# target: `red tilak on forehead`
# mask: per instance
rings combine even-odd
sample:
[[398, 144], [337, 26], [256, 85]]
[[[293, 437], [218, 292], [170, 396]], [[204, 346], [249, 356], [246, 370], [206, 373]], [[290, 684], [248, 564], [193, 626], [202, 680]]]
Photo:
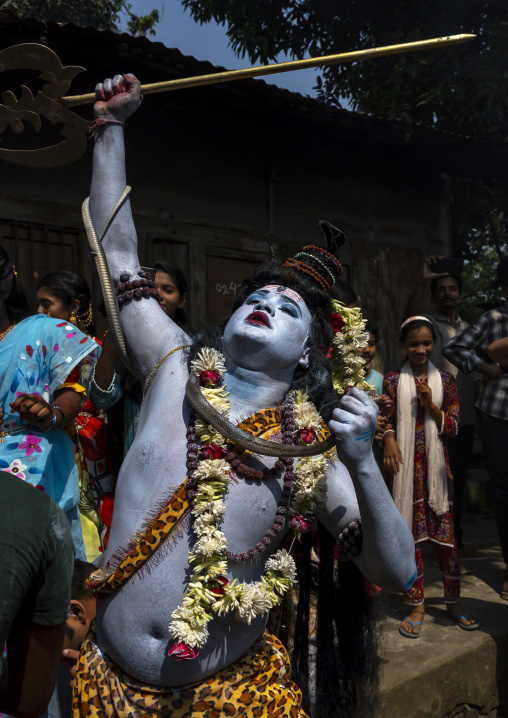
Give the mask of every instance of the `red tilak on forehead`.
[[302, 297], [298, 293], [293, 290], [282, 285], [267, 285], [263, 288], [272, 290], [278, 294], [283, 294], [294, 301], [299, 302], [303, 301]]

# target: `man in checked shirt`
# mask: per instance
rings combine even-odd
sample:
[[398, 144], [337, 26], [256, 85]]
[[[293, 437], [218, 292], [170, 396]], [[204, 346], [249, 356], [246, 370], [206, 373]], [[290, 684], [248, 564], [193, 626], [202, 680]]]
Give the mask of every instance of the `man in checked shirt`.
[[444, 356], [466, 374], [477, 370], [485, 378], [483, 391], [475, 403], [478, 420], [478, 428], [489, 475], [493, 488], [495, 517], [504, 561], [507, 565], [500, 597], [508, 601], [508, 370], [493, 362], [488, 355], [488, 347], [492, 342], [508, 336], [508, 257], [504, 257], [499, 263], [496, 269], [496, 280], [507, 298], [501, 307], [488, 311], [482, 315], [476, 324], [467, 328], [455, 337], [443, 350]]

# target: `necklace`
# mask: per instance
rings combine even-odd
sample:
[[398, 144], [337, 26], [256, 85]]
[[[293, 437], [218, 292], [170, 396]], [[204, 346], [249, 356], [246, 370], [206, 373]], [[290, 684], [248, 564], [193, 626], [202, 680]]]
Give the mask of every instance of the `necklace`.
[[329, 353], [331, 371], [333, 386], [337, 394], [341, 396], [350, 387], [355, 386], [367, 392], [370, 387], [365, 380], [366, 372], [362, 358], [358, 350], [367, 346], [368, 335], [365, 331], [365, 321], [362, 316], [360, 307], [348, 308], [341, 302], [337, 300], [332, 300], [333, 310], [330, 321], [334, 335], [331, 349]]
[[2, 332], [0, 334], [0, 342], [16, 325], [16, 323], [14, 323], [11, 325], [6, 329]]
[[[222, 457], [228, 462], [236, 475], [246, 478], [259, 480], [266, 479], [276, 476], [280, 470], [285, 470], [284, 484], [273, 525], [256, 545], [244, 552], [237, 553], [225, 548], [224, 554], [229, 561], [238, 563], [256, 558], [258, 554], [266, 550], [277, 533], [283, 528], [286, 513], [294, 483], [295, 475], [293, 468], [294, 460], [289, 457], [279, 458], [273, 467], [258, 471], [246, 466], [238, 459], [236, 454], [225, 447], [220, 448], [215, 445], [206, 445], [201, 447], [201, 453], [205, 458]], [[188, 495], [192, 500], [196, 494], [193, 475], [197, 467], [196, 454], [198, 447], [195, 431], [195, 419], [191, 418], [187, 434], [188, 442], [188, 459], [189, 479], [188, 484], [191, 488]], [[282, 441], [293, 443], [293, 432], [290, 427], [294, 427], [293, 413], [294, 399], [291, 393], [287, 393], [282, 406], [282, 418], [281, 422], [282, 436]]]
[[[236, 619], [249, 624], [258, 616], [265, 614], [280, 602], [284, 594], [296, 579], [296, 565], [287, 550], [279, 549], [265, 563], [265, 571], [258, 582], [239, 583], [226, 577], [228, 560], [236, 562], [251, 560], [266, 549], [276, 534], [284, 528], [288, 515], [292, 514], [289, 525], [297, 535], [312, 530], [315, 520], [313, 512], [324, 504], [326, 497], [326, 474], [328, 459], [322, 455], [306, 457], [300, 461], [294, 473], [292, 458], [279, 459], [273, 468], [258, 471], [243, 465], [218, 431], [201, 420], [192, 417], [187, 430], [188, 449], [189, 497], [192, 501], [193, 531], [197, 539], [189, 553], [189, 563], [193, 570], [182, 604], [172, 613], [169, 631], [175, 642], [168, 654], [176, 660], [194, 659], [208, 639], [208, 624], [214, 615], [222, 615], [234, 611]], [[246, 552], [236, 554], [228, 548], [227, 540], [220, 528], [226, 512], [224, 497], [233, 471], [239, 476], [261, 480], [270, 478], [285, 468], [284, 484], [274, 523], [260, 542]], [[321, 418], [305, 392], [295, 392], [294, 398], [290, 392], [285, 398], [281, 408], [282, 443], [294, 443], [295, 437], [306, 444], [317, 440], [316, 430], [321, 428]], [[200, 378], [203, 396], [221, 413], [230, 413], [228, 394], [222, 382], [226, 371], [223, 356], [215, 350], [206, 347], [191, 364], [191, 371]]]

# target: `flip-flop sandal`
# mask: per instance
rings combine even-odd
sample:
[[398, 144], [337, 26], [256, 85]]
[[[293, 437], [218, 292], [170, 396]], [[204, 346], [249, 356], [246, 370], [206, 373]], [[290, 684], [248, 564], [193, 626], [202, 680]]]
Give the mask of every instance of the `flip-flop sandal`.
[[[405, 637], [413, 639], [419, 638], [421, 631], [417, 633], [407, 632], [401, 625], [399, 628], [399, 633]], [[404, 622], [408, 622], [414, 627], [418, 626], [423, 624], [423, 621], [421, 621], [414, 623], [410, 620], [408, 616], [404, 618]]]
[[452, 614], [449, 610], [447, 613], [448, 617], [454, 621], [460, 628], [466, 631], [473, 631], [479, 629], [479, 624], [476, 620], [474, 623], [468, 625], [461, 623], [460, 619], [466, 620], [470, 620], [470, 611], [465, 616], [456, 614]]

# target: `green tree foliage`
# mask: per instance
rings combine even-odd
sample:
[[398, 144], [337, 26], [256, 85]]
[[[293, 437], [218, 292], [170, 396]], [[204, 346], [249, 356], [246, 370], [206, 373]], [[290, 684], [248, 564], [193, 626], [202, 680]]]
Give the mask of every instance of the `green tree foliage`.
[[140, 16], [133, 13], [131, 4], [123, 0], [72, 0], [0, 0], [0, 9], [10, 11], [21, 17], [32, 17], [59, 22], [72, 22], [78, 25], [90, 25], [102, 30], [106, 29], [118, 31], [118, 22], [121, 14], [129, 15], [128, 28], [130, 33], [134, 35], [156, 34], [154, 28], [160, 19], [159, 12], [154, 9], [148, 15]]
[[[253, 63], [274, 61], [281, 52], [298, 59], [464, 33], [477, 35], [476, 39], [465, 44], [323, 68], [317, 79], [318, 96], [329, 104], [340, 106], [341, 98], [347, 100], [353, 109], [388, 118], [403, 118], [410, 124], [418, 122], [447, 131], [476, 137], [497, 145], [500, 152], [506, 151], [508, 106], [508, 17], [505, 0], [370, 0], [237, 0], [180, 0], [196, 21], [203, 23], [213, 20], [226, 26], [231, 46], [239, 56], [248, 56]], [[508, 193], [506, 183], [453, 178], [452, 227], [455, 252], [466, 258], [466, 290], [474, 295], [472, 302], [495, 303], [497, 295], [490, 285], [499, 256], [507, 255]]]
[[465, 132], [497, 140], [506, 135], [504, 121], [508, 108], [508, 20], [505, 0], [428, 0], [421, 2], [406, 0], [270, 0], [180, 0], [196, 21], [204, 23], [214, 20], [227, 26], [227, 33], [233, 50], [241, 56], [247, 55], [252, 62], [270, 62], [283, 52], [297, 59], [463, 33], [477, 34], [477, 39], [464, 45], [323, 68], [319, 82], [320, 96], [329, 103], [339, 104], [341, 97], [347, 99], [354, 109], [386, 117], [404, 117], [409, 121], [419, 121], [453, 131]]

